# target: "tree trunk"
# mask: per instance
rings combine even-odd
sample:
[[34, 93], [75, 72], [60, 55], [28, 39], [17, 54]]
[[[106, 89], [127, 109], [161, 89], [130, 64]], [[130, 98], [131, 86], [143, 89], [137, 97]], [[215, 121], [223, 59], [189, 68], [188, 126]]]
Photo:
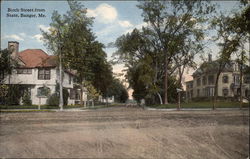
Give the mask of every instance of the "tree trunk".
[[242, 80], [243, 76], [242, 71], [242, 64], [241, 62], [240, 71], [240, 109], [242, 109], [243, 98], [242, 95]]
[[83, 106], [83, 89], [81, 84], [80, 93], [80, 105]]
[[161, 106], [163, 104], [161, 94], [160, 96], [159, 92], [157, 92], [158, 97], [160, 101]]
[[165, 71], [164, 84], [165, 88], [164, 89], [164, 104], [168, 104], [168, 59], [169, 58], [165, 57]]
[[218, 93], [218, 83], [219, 77], [221, 73], [221, 72], [220, 70], [217, 74], [214, 88], [214, 92], [213, 105], [213, 110], [217, 109], [216, 108], [216, 104]]

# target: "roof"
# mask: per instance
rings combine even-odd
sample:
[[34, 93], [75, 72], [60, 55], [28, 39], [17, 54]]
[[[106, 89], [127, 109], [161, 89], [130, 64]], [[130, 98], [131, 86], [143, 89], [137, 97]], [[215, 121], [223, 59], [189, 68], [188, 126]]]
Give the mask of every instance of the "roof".
[[[53, 55], [49, 55], [42, 50], [40, 49], [27, 49], [18, 53], [19, 59], [20, 60], [25, 64], [19, 67], [25, 68], [29, 68], [46, 67], [56, 67], [57, 65], [57, 56]], [[64, 71], [72, 75], [76, 75], [76, 70], [66, 70]]]
[[56, 56], [51, 56], [44, 52], [43, 50], [39, 49], [27, 49], [18, 53], [19, 58], [24, 64], [25, 65], [21, 67], [29, 68], [42, 67], [55, 67], [56, 65]]
[[[214, 60], [216, 61], [204, 62], [193, 74], [193, 76], [201, 75], [205, 73], [214, 73], [218, 71], [219, 67], [219, 62], [218, 60]], [[233, 66], [236, 63], [233, 61], [229, 61], [231, 62], [227, 63], [223, 69], [223, 72], [232, 72], [234, 71]]]

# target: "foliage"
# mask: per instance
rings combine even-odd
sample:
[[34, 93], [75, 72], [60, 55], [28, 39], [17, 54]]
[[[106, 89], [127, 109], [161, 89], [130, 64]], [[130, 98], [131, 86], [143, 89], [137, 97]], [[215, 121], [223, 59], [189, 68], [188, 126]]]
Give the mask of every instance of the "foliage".
[[59, 97], [57, 93], [53, 93], [52, 96], [51, 94], [47, 100], [47, 105], [54, 106], [58, 106], [59, 104]]
[[[161, 97], [164, 96], [164, 102], [168, 104], [168, 96], [169, 89], [168, 78], [172, 78], [174, 73], [178, 70], [179, 79], [178, 83], [181, 84], [181, 80], [185, 67], [194, 67], [195, 65], [193, 61], [195, 55], [203, 50], [204, 29], [201, 26], [206, 24], [206, 21], [210, 15], [214, 10], [214, 6], [209, 4], [208, 2], [198, 1], [141, 1], [138, 7], [143, 11], [142, 16], [147, 25], [140, 31], [136, 29], [129, 33], [120, 37], [116, 40], [115, 45], [118, 49], [114, 56], [118, 56], [118, 60], [124, 62], [128, 72], [127, 77], [130, 85], [134, 90], [134, 97], [138, 100], [144, 97], [150, 98], [156, 95], [159, 99], [160, 103], [162, 103]], [[164, 85], [160, 85], [162, 81], [164, 81]]]
[[[9, 49], [3, 49], [5, 50], [1, 50], [0, 53], [0, 75], [3, 74], [11, 74], [12, 69], [16, 66], [17, 66], [17, 62], [12, 59], [10, 55], [12, 54], [7, 50]], [[4, 80], [0, 78], [0, 83], [4, 82], [1, 80]]]
[[126, 89], [124, 85], [122, 84], [120, 80], [113, 77], [112, 77], [110, 86], [108, 88], [107, 96], [109, 97], [114, 96], [114, 98], [116, 102], [120, 102], [125, 103], [128, 98], [128, 94]]
[[[176, 68], [180, 68], [178, 61], [184, 61], [180, 64], [183, 66], [187, 65], [189, 62], [192, 66], [192, 63], [193, 56], [192, 53], [188, 61], [179, 60], [177, 61], [174, 59], [179, 59], [184, 56], [176, 56], [184, 53], [189, 54], [190, 49], [200, 50], [201, 46], [199, 42], [204, 39], [204, 31], [201, 26], [205, 23], [207, 19], [214, 10], [214, 6], [204, 1], [141, 1], [140, 5], [137, 6], [143, 11], [142, 16], [144, 20], [148, 25], [145, 30], [150, 33], [149, 44], [153, 44], [151, 48], [155, 49], [154, 53], [158, 52], [157, 56], [163, 58], [163, 63], [160, 64], [164, 67], [164, 103], [167, 104], [168, 102], [168, 78], [171, 74], [171, 72], [174, 72]], [[191, 45], [189, 44], [193, 41], [196, 42]], [[194, 48], [193, 45], [197, 45]]]
[[86, 89], [87, 90], [88, 100], [94, 100], [98, 99], [98, 98], [100, 94], [99, 93], [91, 83], [92, 82], [86, 81], [85, 82], [84, 80], [83, 85]]
[[52, 21], [50, 24], [50, 32], [42, 31], [43, 37], [45, 41], [45, 44], [54, 54], [62, 56], [62, 62], [64, 68], [72, 69], [77, 71], [77, 80], [79, 83], [83, 83], [83, 81], [91, 81], [94, 87], [103, 94], [106, 94], [109, 83], [110, 74], [112, 74], [112, 70], [110, 65], [107, 61], [106, 57], [106, 53], [103, 51], [104, 45], [98, 42], [96, 38], [90, 28], [93, 22], [93, 18], [86, 17], [87, 9], [82, 4], [76, 1], [68, 1], [69, 6], [70, 10], [65, 14], [61, 15], [56, 11], [54, 11], [52, 17]]
[[[226, 65], [230, 63], [232, 55], [235, 54], [239, 57], [236, 61], [239, 64], [240, 68], [240, 89], [242, 89], [242, 68], [243, 66], [246, 62], [247, 57], [244, 45], [248, 41], [249, 43], [249, 30], [246, 29], [249, 25], [249, 17], [247, 21], [246, 13], [244, 10], [239, 13], [230, 13], [233, 15], [224, 15], [224, 13], [220, 13], [219, 15], [214, 17], [211, 23], [212, 28], [214, 28], [217, 32], [217, 34], [214, 40], [215, 41], [220, 41], [217, 43], [220, 48], [219, 57], [217, 61], [218, 65], [216, 72], [215, 90], [213, 104], [213, 109], [215, 109], [215, 104], [217, 99], [218, 93], [218, 83], [219, 77], [222, 71], [225, 67]], [[242, 94], [241, 96], [241, 101], [242, 99]], [[249, 5], [248, 7], [245, 8], [249, 8]], [[245, 9], [248, 10], [250, 9]]]
[[6, 96], [6, 98], [4, 98], [4, 103], [8, 105], [19, 105], [21, 96], [22, 96], [22, 86], [20, 85], [8, 85], [8, 92]]
[[[47, 105], [56, 106], [60, 105], [59, 104], [60, 93], [59, 88], [59, 84], [57, 83], [56, 85], [55, 92], [48, 97], [47, 101]], [[68, 104], [68, 100], [69, 94], [67, 89], [65, 88], [63, 88], [63, 101], [64, 105], [67, 105]]]
[[4, 98], [7, 94], [8, 92], [8, 86], [4, 84], [0, 84], [0, 98]]
[[30, 94], [28, 91], [25, 91], [23, 97], [22, 96], [23, 104], [24, 105], [32, 105], [32, 102]]

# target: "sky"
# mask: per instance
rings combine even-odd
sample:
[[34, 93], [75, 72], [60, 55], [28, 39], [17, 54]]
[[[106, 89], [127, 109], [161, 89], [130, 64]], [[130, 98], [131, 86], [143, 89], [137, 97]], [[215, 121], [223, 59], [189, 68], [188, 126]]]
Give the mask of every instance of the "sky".
[[[44, 45], [42, 40], [40, 38], [42, 37], [40, 29], [45, 30], [45, 31], [49, 29], [49, 25], [51, 22], [51, 17], [54, 10], [56, 10], [61, 14], [66, 13], [69, 9], [68, 5], [66, 1], [1, 1], [1, 49], [7, 48], [8, 41], [19, 41], [19, 51], [27, 49], [41, 49], [50, 54], [51, 54]], [[111, 42], [114, 42], [117, 38], [123, 34], [130, 32], [135, 28], [140, 28], [146, 25], [143, 21], [142, 15], [142, 11], [135, 6], [139, 3], [136, 1], [80, 1], [88, 10], [87, 15], [95, 18], [92, 29], [96, 36], [97, 40], [106, 45]], [[219, 3], [222, 7], [221, 6], [223, 13], [236, 8], [235, 7], [236, 1], [220, 1]], [[107, 54], [108, 60], [111, 60], [112, 53], [117, 49], [113, 48], [106, 48], [105, 50]], [[215, 56], [218, 52], [219, 48], [214, 45], [209, 45], [209, 48]], [[113, 71], [120, 73], [123, 68], [123, 64], [113, 66]], [[21, 13], [26, 14], [36, 14], [37, 17], [20, 17]], [[19, 17], [8, 17], [7, 13], [8, 14], [19, 14]], [[38, 13], [39, 14], [43, 14], [43, 17], [38, 17]], [[33, 12], [27, 12], [31, 9], [33, 9]], [[34, 12], [36, 8], [39, 12]], [[22, 11], [23, 8], [26, 11]]]

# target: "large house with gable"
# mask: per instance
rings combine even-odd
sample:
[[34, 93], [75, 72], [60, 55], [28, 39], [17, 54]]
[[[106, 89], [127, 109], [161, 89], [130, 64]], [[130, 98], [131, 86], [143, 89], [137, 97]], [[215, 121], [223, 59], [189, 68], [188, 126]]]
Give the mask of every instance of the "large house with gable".
[[[25, 86], [25, 87], [30, 95], [31, 96], [32, 104], [37, 105], [45, 105], [49, 96], [56, 91], [56, 88], [59, 82], [59, 71], [57, 63], [57, 56], [48, 55], [47, 53], [40, 49], [27, 49], [19, 52], [19, 43], [15, 41], [8, 41], [8, 48], [11, 53], [11, 58], [15, 60], [18, 64], [18, 67], [12, 70], [12, 72], [10, 75], [6, 75], [0, 76], [4, 79], [2, 80], [4, 84], [15, 84]], [[74, 80], [76, 72], [71, 70], [63, 70], [63, 87], [67, 89], [69, 93], [69, 97], [68, 102], [69, 105], [80, 104], [80, 91], [79, 86]], [[83, 100], [86, 101], [86, 92], [83, 92]]]
[[[205, 97], [209, 97], [214, 96], [216, 75], [219, 65], [217, 60], [212, 61], [212, 56], [210, 55], [208, 61], [203, 63], [192, 75], [193, 76], [193, 80], [189, 81], [186, 82], [186, 97], [188, 100], [192, 100], [194, 98]], [[218, 95], [219, 97], [228, 98], [232, 98], [239, 97], [240, 93], [240, 91], [242, 91], [243, 98], [244, 97], [249, 98], [250, 92], [250, 74], [243, 74], [242, 89], [243, 90], [240, 90], [240, 75], [239, 64], [235, 61], [231, 61], [230, 63], [226, 64], [221, 73], [218, 80]]]

